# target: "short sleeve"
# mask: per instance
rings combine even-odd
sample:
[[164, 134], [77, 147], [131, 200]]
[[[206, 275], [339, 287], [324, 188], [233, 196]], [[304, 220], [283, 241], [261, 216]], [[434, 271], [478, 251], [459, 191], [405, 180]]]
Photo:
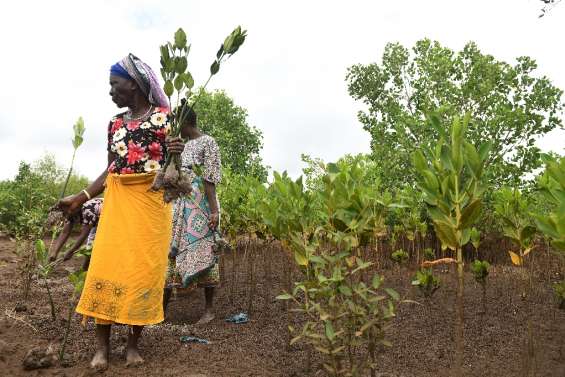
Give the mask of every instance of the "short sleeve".
[[215, 140], [210, 136], [204, 146], [203, 155], [203, 163], [204, 167], [203, 172], [203, 179], [211, 183], [218, 184], [221, 180], [221, 160], [219, 148]]

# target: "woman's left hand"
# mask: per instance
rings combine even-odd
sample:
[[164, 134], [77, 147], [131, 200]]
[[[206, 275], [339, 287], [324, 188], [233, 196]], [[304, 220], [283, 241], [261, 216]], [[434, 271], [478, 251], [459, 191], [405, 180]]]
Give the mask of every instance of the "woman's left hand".
[[178, 137], [173, 137], [175, 138], [167, 138], [166, 141], [166, 145], [168, 153], [173, 154], [180, 154], [184, 151], [185, 143], [182, 138]]
[[209, 217], [208, 226], [210, 229], [215, 230], [216, 230], [217, 227], [219, 222], [219, 214], [216, 212], [212, 212]]

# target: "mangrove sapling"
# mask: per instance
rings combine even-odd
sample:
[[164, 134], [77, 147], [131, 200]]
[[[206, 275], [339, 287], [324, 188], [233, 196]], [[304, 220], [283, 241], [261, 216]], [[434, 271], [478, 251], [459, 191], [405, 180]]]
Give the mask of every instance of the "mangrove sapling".
[[[426, 317], [428, 321], [431, 317], [431, 299], [434, 293], [439, 289], [441, 284], [440, 279], [434, 276], [432, 268], [421, 268], [416, 274], [411, 282], [412, 286], [417, 286], [420, 292], [424, 297], [426, 304]], [[428, 328], [430, 325], [428, 322]]]
[[[537, 230], [533, 224], [533, 220], [530, 213], [528, 200], [516, 189], [504, 188], [495, 194], [495, 212], [503, 220], [503, 234], [518, 248], [518, 252], [507, 251], [511, 258], [512, 263], [517, 266], [524, 266], [526, 258], [535, 247], [535, 237]], [[529, 295], [532, 288], [533, 272], [531, 259], [530, 261], [527, 276], [527, 285], [524, 281], [524, 286], [521, 295], [523, 300]]]
[[469, 242], [471, 229], [480, 216], [482, 205], [481, 197], [485, 189], [482, 183], [482, 173], [489, 154], [490, 144], [482, 144], [478, 150], [472, 144], [467, 141], [465, 136], [470, 120], [469, 113], [461, 120], [456, 117], [451, 126], [450, 133], [446, 134], [439, 117], [433, 114], [429, 117], [430, 125], [441, 136], [434, 149], [425, 149], [425, 154], [420, 150], [413, 154], [413, 164], [419, 175], [418, 185], [423, 192], [429, 215], [434, 225], [435, 232], [441, 242], [442, 246], [455, 252], [456, 257], [454, 261], [457, 267], [456, 324], [455, 332], [456, 346], [456, 359], [454, 375], [458, 377], [463, 377], [464, 327], [464, 304], [463, 300], [464, 284], [464, 270], [463, 247]]
[[395, 251], [391, 254], [391, 258], [395, 263], [397, 267], [397, 273], [400, 274], [401, 268], [404, 264], [405, 265], [409, 257], [408, 253], [401, 249]]
[[[561, 257], [565, 258], [565, 156], [558, 159], [547, 159], [545, 171], [538, 181], [538, 186], [545, 197], [552, 207], [548, 213], [534, 213], [535, 221], [538, 228], [547, 237], [551, 240], [551, 245], [554, 249]], [[553, 288], [558, 300], [559, 307], [565, 310], [565, 279], [559, 283], [556, 283]]]
[[427, 299], [431, 298], [436, 291], [436, 290], [440, 288], [440, 281], [433, 273], [432, 268], [423, 268], [417, 271], [415, 276], [411, 283], [413, 286], [417, 286], [422, 295]]
[[[383, 213], [377, 210], [375, 193], [364, 184], [364, 170], [358, 163], [345, 165], [328, 164], [327, 174], [322, 177], [323, 189], [317, 192], [319, 206], [316, 212], [321, 213], [320, 217], [298, 218], [301, 227], [289, 228], [290, 238], [289, 247], [304, 279], [295, 283], [293, 289], [277, 298], [293, 302], [293, 311], [304, 314], [306, 321], [300, 330], [290, 326], [289, 330], [295, 335], [291, 343], [301, 341], [311, 346], [324, 357], [324, 369], [331, 376], [363, 376], [367, 369], [371, 369], [371, 376], [375, 376], [377, 344], [390, 345], [384, 334], [385, 324], [394, 317], [394, 305], [400, 298], [393, 289], [382, 288], [383, 279], [379, 275], [368, 276], [369, 283], [364, 282], [363, 275], [373, 264], [360, 258], [360, 250], [369, 243], [372, 238], [376, 223], [381, 223]], [[308, 198], [309, 193], [288, 187], [282, 191], [291, 192], [295, 203], [300, 202], [299, 198]], [[311, 224], [316, 224], [313, 232]]]
[[80, 270], [70, 274], [68, 277], [73, 286], [73, 292], [69, 301], [68, 315], [64, 334], [63, 339], [59, 353], [59, 360], [62, 362], [64, 358], [65, 349], [70, 331], [72, 319], [72, 316], [76, 302], [76, 298], [79, 296], [83, 289], [86, 275], [86, 271]]
[[436, 256], [434, 250], [431, 248], [425, 248], [423, 252], [423, 256], [425, 261], [430, 261], [436, 259]]
[[[187, 36], [183, 29], [179, 28], [174, 35], [174, 43], [169, 42], [164, 45], [160, 46], [161, 75], [165, 82], [163, 89], [168, 101], [171, 111], [169, 119], [170, 125], [170, 137], [180, 137], [182, 128], [190, 112], [198, 101], [199, 95], [203, 93], [212, 76], [217, 74], [224, 59], [233, 56], [244, 42], [246, 37], [246, 32], [239, 25], [224, 41], [217, 53], [215, 58], [210, 68], [210, 74], [207, 80], [203, 85], [199, 93], [195, 95], [193, 91], [194, 80], [188, 68], [188, 56], [191, 45], [187, 43]], [[193, 175], [185, 173], [181, 168], [180, 154], [168, 154], [164, 166], [157, 172], [151, 189], [157, 191], [164, 187], [163, 199], [167, 203], [181, 196], [185, 196], [191, 192]], [[176, 93], [175, 104], [171, 103], [171, 98]]]
[[561, 281], [553, 284], [553, 289], [555, 297], [557, 301], [557, 305], [561, 310], [565, 310], [565, 280]]
[[489, 272], [490, 265], [487, 261], [483, 261], [476, 259], [471, 264], [471, 271], [473, 274], [475, 281], [481, 285], [482, 291], [482, 310], [481, 314], [486, 314], [486, 301], [487, 283], [487, 279]]
[[51, 312], [52, 321], [56, 321], [56, 311], [55, 306], [49, 285], [48, 279], [53, 269], [54, 264], [49, 261], [49, 256], [47, 251], [43, 240], [37, 240], [35, 244], [36, 258], [38, 263], [37, 266], [37, 271], [39, 276], [43, 281], [48, 295]]

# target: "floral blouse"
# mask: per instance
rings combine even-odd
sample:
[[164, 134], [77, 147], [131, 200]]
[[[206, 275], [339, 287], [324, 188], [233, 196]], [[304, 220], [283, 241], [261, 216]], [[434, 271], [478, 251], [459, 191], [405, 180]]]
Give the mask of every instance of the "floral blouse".
[[166, 153], [165, 138], [170, 132], [170, 126], [168, 112], [167, 108], [155, 107], [145, 120], [135, 120], [125, 121], [123, 113], [116, 116], [110, 121], [108, 128], [108, 151], [115, 153], [116, 157], [109, 167], [107, 172], [119, 174], [146, 173], [153, 172], [161, 168], [165, 161]]
[[192, 166], [199, 166], [203, 167], [201, 178], [211, 183], [218, 184], [221, 180], [221, 167], [220, 152], [217, 143], [213, 137], [207, 135], [203, 135], [198, 138], [187, 141], [182, 156], [182, 169], [192, 170]]

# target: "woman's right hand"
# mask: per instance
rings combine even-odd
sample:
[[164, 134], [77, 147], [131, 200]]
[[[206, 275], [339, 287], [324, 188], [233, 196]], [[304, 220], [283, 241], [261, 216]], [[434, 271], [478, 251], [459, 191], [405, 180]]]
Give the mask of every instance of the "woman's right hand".
[[66, 217], [70, 217], [79, 211], [82, 205], [87, 199], [85, 194], [81, 192], [77, 194], [66, 197], [62, 199], [57, 203], [57, 207], [62, 210]]
[[181, 138], [179, 137], [175, 137], [173, 138], [167, 138], [166, 141], [167, 152], [170, 154], [181, 154], [184, 150], [185, 145], [185, 141]]

